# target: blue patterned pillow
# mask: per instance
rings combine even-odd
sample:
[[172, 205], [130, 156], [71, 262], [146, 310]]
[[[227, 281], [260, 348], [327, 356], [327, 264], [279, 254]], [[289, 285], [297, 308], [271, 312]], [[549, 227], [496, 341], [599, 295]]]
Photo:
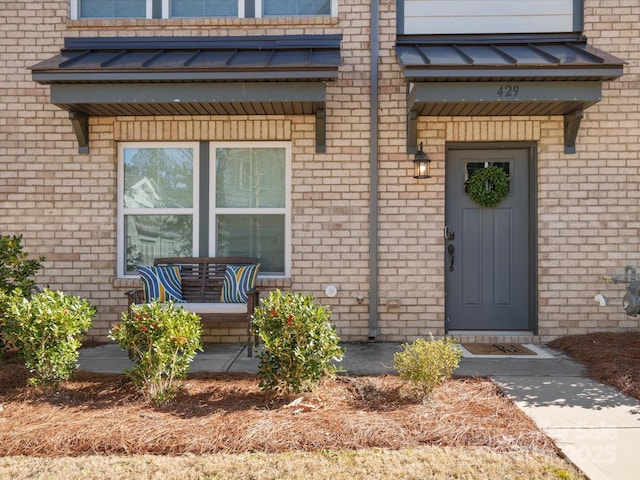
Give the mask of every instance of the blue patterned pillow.
[[260, 264], [239, 264], [235, 265], [227, 265], [226, 268], [220, 303], [246, 303], [248, 300], [248, 292], [254, 288]]
[[169, 265], [167, 266], [157, 266], [153, 267], [139, 266], [138, 270], [143, 286], [145, 301], [148, 302], [155, 300], [162, 302], [174, 301], [178, 303], [184, 303], [181, 290], [182, 290], [180, 267], [176, 265]]

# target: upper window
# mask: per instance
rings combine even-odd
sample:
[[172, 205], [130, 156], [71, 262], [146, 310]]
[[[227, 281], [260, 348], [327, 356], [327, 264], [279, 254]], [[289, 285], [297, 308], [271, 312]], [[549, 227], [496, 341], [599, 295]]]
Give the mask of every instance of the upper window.
[[472, 0], [404, 0], [403, 19], [399, 19], [398, 24], [403, 34], [496, 34], [519, 33], [568, 33], [581, 30], [582, 14], [582, 3], [575, 0]]
[[77, 4], [78, 18], [145, 18], [147, 15], [147, 0], [76, 0]]
[[239, 8], [239, 4], [238, 0], [170, 0], [170, 17], [175, 18], [204, 17], [238, 17]]
[[327, 16], [331, 14], [331, 0], [262, 0], [263, 11], [263, 16]]
[[[136, 275], [137, 265], [152, 265], [155, 257], [207, 255], [216, 256], [249, 256], [258, 258], [261, 263], [261, 274], [289, 275], [290, 223], [290, 147], [288, 143], [276, 142], [255, 143], [211, 144], [211, 148], [203, 150], [204, 159], [199, 156], [200, 148], [198, 143], [121, 144], [119, 148], [118, 276]], [[209, 168], [210, 178], [201, 178], [199, 174], [201, 164]]]
[[70, 19], [88, 18], [196, 18], [219, 17], [244, 18], [261, 17], [324, 16], [337, 16], [338, 0], [70, 0]]

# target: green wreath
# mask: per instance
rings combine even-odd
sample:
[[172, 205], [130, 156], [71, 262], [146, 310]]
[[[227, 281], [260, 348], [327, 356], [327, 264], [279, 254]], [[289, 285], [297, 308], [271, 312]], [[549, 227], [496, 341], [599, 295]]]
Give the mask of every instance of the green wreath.
[[503, 201], [509, 193], [509, 177], [503, 169], [496, 165], [476, 170], [467, 183], [467, 192], [472, 200], [477, 204], [486, 208], [493, 208]]

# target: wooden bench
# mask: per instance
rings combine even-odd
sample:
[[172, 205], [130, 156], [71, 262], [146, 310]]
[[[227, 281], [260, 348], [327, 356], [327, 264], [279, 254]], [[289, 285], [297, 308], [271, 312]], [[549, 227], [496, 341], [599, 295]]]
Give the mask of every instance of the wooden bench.
[[[154, 266], [169, 265], [180, 265], [182, 284], [182, 296], [186, 303], [179, 303], [185, 310], [199, 315], [205, 325], [210, 325], [220, 323], [245, 323], [247, 330], [247, 346], [248, 356], [252, 357], [252, 316], [259, 301], [259, 291], [255, 288], [248, 293], [248, 303], [220, 303], [226, 268], [227, 264], [257, 264], [257, 259], [246, 257], [167, 257], [154, 259]], [[140, 304], [145, 302], [143, 289], [135, 289], [127, 292], [129, 309], [132, 304]]]

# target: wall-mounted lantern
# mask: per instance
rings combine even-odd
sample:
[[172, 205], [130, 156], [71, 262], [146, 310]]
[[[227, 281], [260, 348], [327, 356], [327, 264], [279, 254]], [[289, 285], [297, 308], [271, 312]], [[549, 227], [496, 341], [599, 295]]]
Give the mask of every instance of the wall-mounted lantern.
[[414, 178], [419, 179], [425, 179], [431, 177], [430, 172], [430, 165], [431, 161], [423, 151], [423, 144], [421, 141], [419, 150], [416, 153], [413, 160], [414, 166]]

